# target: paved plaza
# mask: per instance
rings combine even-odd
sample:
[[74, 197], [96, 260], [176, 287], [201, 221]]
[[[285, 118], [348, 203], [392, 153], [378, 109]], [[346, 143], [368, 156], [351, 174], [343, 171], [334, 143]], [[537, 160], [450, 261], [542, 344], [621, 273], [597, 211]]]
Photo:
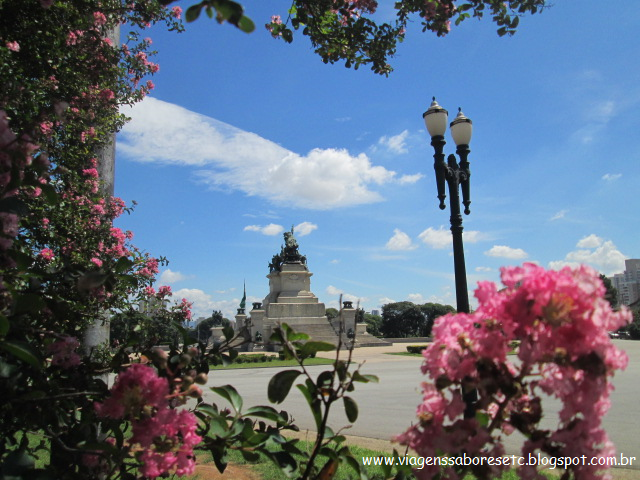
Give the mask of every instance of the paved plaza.
[[[369, 442], [365, 438], [387, 441], [408, 427], [415, 418], [415, 410], [421, 398], [419, 388], [424, 378], [420, 372], [421, 358], [404, 356], [389, 355], [388, 353], [406, 351], [406, 344], [397, 343], [390, 347], [359, 348], [354, 351], [353, 361], [364, 364], [360, 373], [376, 374], [380, 379], [379, 384], [358, 384], [352, 395], [359, 405], [359, 416], [357, 423], [342, 433], [363, 438], [358, 443], [365, 445]], [[640, 471], [640, 442], [638, 438], [640, 411], [640, 341], [614, 340], [616, 345], [626, 351], [629, 356], [629, 367], [614, 378], [615, 390], [612, 395], [612, 407], [603, 421], [605, 428], [616, 445], [618, 452], [628, 457], [635, 456], [634, 469]], [[274, 368], [228, 370], [211, 372], [209, 386], [231, 384], [238, 389], [247, 406], [269, 403], [267, 399], [267, 386], [270, 379], [278, 370]], [[293, 415], [301, 429], [315, 429], [312, 417], [300, 392], [294, 387], [286, 401], [279, 407]], [[335, 431], [348, 423], [340, 404], [336, 404], [336, 409], [331, 415], [330, 425]], [[550, 421], [558, 411], [558, 405], [549, 401], [545, 406], [545, 417]], [[514, 437], [507, 445], [508, 454], [517, 454], [520, 440]], [[315, 366], [307, 368], [316, 375], [331, 366]], [[219, 397], [209, 393], [206, 400], [224, 403]], [[640, 472], [631, 472], [631, 478], [640, 478]]]

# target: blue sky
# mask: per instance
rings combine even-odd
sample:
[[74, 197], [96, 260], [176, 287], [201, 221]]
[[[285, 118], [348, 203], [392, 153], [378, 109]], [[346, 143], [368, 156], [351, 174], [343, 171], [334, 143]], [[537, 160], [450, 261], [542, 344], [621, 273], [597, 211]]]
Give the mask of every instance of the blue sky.
[[[119, 226], [133, 231], [135, 244], [154, 255], [166, 255], [171, 262], [161, 273], [158, 284], [170, 284], [177, 297], [194, 301], [194, 316], [208, 315], [216, 308], [232, 319], [246, 283], [248, 301], [261, 301], [268, 292], [267, 264], [282, 244], [282, 232], [295, 224], [301, 253], [308, 257], [313, 291], [328, 307], [337, 307], [340, 292], [369, 311], [391, 301], [455, 303], [449, 212], [438, 210], [430, 142], [421, 117], [434, 95], [453, 117], [459, 105], [474, 124], [471, 152], [471, 214], [464, 217], [466, 261], [470, 293], [478, 280], [498, 280], [500, 266], [532, 261], [554, 269], [566, 263], [584, 262], [607, 275], [623, 271], [625, 258], [638, 258], [640, 159], [640, 62], [640, 11], [636, 0], [622, 0], [612, 9], [595, 0], [559, 1], [541, 14], [522, 19], [515, 37], [499, 38], [490, 19], [466, 21], [443, 39], [422, 31], [417, 20], [392, 62], [395, 70], [388, 78], [377, 76], [364, 67], [357, 71], [323, 63], [301, 34], [289, 45], [273, 39], [262, 26], [274, 14], [285, 14], [288, 2], [245, 2], [246, 11], [259, 28], [249, 35], [203, 17], [178, 35], [153, 28], [150, 33], [160, 66], [152, 96], [126, 113], [133, 119], [118, 136], [115, 195], [139, 203], [134, 213], [119, 220]], [[456, 149], [448, 136], [446, 154]], [[389, 13], [380, 7], [380, 18]]]

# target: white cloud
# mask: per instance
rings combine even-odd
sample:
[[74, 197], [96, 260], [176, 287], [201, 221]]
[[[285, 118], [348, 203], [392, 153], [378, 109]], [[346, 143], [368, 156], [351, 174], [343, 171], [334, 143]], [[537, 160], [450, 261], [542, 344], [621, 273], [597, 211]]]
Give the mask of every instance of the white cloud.
[[477, 272], [491, 272], [492, 270], [493, 269], [489, 267], [479, 266], [475, 268], [476, 273]]
[[318, 226], [317, 225], [310, 222], [302, 222], [294, 227], [294, 232], [296, 236], [300, 236], [300, 237], [308, 235], [312, 232], [318, 228]]
[[452, 241], [451, 234], [450, 230], [445, 230], [442, 226], [437, 230], [431, 227], [428, 228], [419, 234], [419, 238], [428, 246], [432, 248], [439, 249], [443, 249], [450, 246]]
[[606, 173], [602, 178], [602, 180], [609, 182], [612, 182], [617, 180], [622, 177], [622, 174], [612, 174]]
[[553, 221], [561, 219], [565, 217], [566, 213], [568, 213], [568, 210], [560, 210], [560, 211], [553, 215], [550, 219], [550, 221]]
[[420, 173], [409, 175], [404, 175], [398, 179], [398, 183], [402, 185], [411, 184], [413, 184], [417, 182], [424, 177], [424, 175]]
[[340, 260], [336, 259], [334, 259], [329, 262], [332, 264], [339, 264], [340, 262]]
[[467, 230], [463, 230], [463, 238], [465, 243], [468, 243], [473, 244], [483, 240], [486, 238], [486, 235], [478, 231]]
[[188, 277], [180, 272], [175, 272], [169, 269], [165, 269], [161, 274], [158, 279], [158, 284], [166, 285], [176, 283], [186, 279]]
[[603, 239], [592, 233], [591, 235], [581, 238], [576, 245], [579, 248], [596, 248], [602, 245], [604, 241]]
[[[330, 284], [325, 290], [328, 295], [333, 296], [338, 296], [342, 295], [342, 301], [350, 301], [356, 304], [361, 301], [364, 302], [366, 299], [347, 293], [340, 289]], [[355, 304], [354, 307], [355, 309]]]
[[284, 226], [272, 223], [265, 226], [255, 225], [249, 225], [244, 227], [243, 231], [252, 231], [262, 233], [263, 235], [272, 236], [278, 235], [284, 231]]
[[397, 251], [404, 251], [413, 250], [418, 247], [412, 243], [411, 237], [405, 233], [398, 229], [394, 229], [394, 234], [389, 240], [386, 244], [386, 248], [390, 250]]
[[501, 245], [495, 245], [489, 250], [483, 253], [486, 255], [493, 257], [512, 259], [523, 259], [528, 257], [528, 254], [522, 249]]
[[[452, 238], [450, 229], [445, 229], [442, 225], [437, 229], [430, 227], [419, 234], [419, 237], [425, 245], [435, 249], [443, 249], [452, 246]], [[470, 231], [463, 231], [463, 238], [466, 243], [476, 243], [486, 238], [486, 235], [478, 231], [468, 230]]]
[[166, 102], [149, 97], [130, 108], [125, 108], [122, 112], [133, 118], [118, 135], [118, 150], [133, 161], [183, 165], [200, 168], [196, 173], [203, 182], [212, 188], [238, 190], [250, 196], [259, 196], [277, 204], [323, 210], [372, 203], [382, 201], [382, 195], [371, 188], [385, 184], [416, 181], [413, 175], [398, 176], [396, 172], [372, 164], [366, 154], [352, 155], [345, 149], [313, 149], [305, 155], [293, 152], [257, 135]]
[[580, 264], [587, 264], [601, 273], [605, 275], [610, 275], [624, 271], [626, 256], [620, 252], [612, 241], [603, 239], [593, 234], [581, 239], [576, 246], [579, 249], [569, 252], [563, 260], [549, 262], [549, 268], [557, 270], [565, 266], [576, 266]]
[[422, 294], [418, 293], [411, 293], [413, 294], [408, 294], [407, 299], [409, 301], [416, 304], [422, 304], [426, 303], [426, 302]]
[[408, 153], [408, 149], [406, 147], [406, 140], [409, 134], [409, 130], [405, 130], [397, 135], [389, 137], [385, 136], [381, 137], [378, 141], [378, 144], [384, 146], [390, 151], [394, 153], [401, 154]]
[[390, 303], [396, 303], [396, 301], [395, 300], [388, 297], [382, 297], [378, 299], [378, 302], [380, 306], [383, 306]]

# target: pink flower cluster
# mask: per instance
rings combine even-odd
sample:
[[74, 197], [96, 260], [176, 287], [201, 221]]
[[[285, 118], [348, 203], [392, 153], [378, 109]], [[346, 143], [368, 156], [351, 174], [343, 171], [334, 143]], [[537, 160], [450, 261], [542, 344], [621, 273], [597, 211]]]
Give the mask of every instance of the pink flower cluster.
[[174, 18], [179, 19], [181, 18], [182, 11], [183, 11], [181, 7], [177, 6], [173, 6], [171, 10], [171, 14]]
[[80, 345], [76, 337], [66, 336], [61, 339], [54, 342], [47, 347], [47, 352], [52, 355], [51, 364], [66, 369], [79, 365], [81, 362], [81, 358], [75, 351]]
[[[550, 271], [531, 263], [521, 266], [501, 269], [501, 278], [506, 288], [499, 290], [492, 282], [481, 282], [475, 293], [480, 305], [474, 314], [447, 315], [438, 319], [433, 328], [433, 343], [424, 352], [425, 362], [422, 369], [431, 381], [423, 384], [423, 402], [417, 409], [419, 422], [397, 438], [423, 456], [450, 455], [494, 456], [503, 454], [502, 436], [518, 430], [527, 437], [523, 447], [523, 456], [537, 452], [554, 456], [609, 456], [615, 450], [601, 426], [601, 418], [609, 408], [610, 380], [616, 370], [626, 368], [627, 356], [612, 344], [608, 334], [631, 320], [629, 310], [613, 311], [605, 297], [605, 289], [596, 272], [587, 266]], [[549, 431], [538, 427], [543, 414], [541, 392], [562, 401], [556, 431]], [[464, 405], [460, 391], [474, 388], [478, 393], [475, 418], [463, 419]], [[580, 465], [572, 467], [577, 479], [600, 479], [599, 467]], [[533, 466], [521, 466], [520, 473], [522, 479], [542, 479]], [[417, 473], [419, 478], [429, 479], [440, 472], [439, 467], [426, 467]], [[442, 478], [458, 479], [459, 472], [449, 468]], [[507, 354], [516, 345], [518, 361], [509, 361]], [[485, 474], [499, 476], [498, 470], [486, 470]], [[478, 415], [487, 419], [485, 423], [478, 421]]]
[[195, 466], [195, 457], [192, 449], [202, 440], [196, 433], [197, 423], [195, 416], [187, 410], [177, 410], [169, 408], [169, 383], [166, 378], [160, 378], [152, 367], [140, 364], [134, 364], [120, 374], [111, 390], [111, 396], [102, 403], [96, 403], [94, 407], [99, 416], [120, 419], [126, 419], [132, 422], [132, 436], [129, 442], [133, 445], [139, 445], [138, 459], [142, 462], [140, 473], [148, 478], [155, 478], [168, 473], [183, 475], [193, 474]]

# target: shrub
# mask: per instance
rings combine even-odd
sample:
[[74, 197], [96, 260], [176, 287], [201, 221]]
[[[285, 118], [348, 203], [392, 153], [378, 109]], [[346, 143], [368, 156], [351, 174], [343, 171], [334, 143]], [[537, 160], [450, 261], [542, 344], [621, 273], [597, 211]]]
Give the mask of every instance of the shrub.
[[408, 353], [417, 354], [421, 354], [427, 347], [427, 345], [410, 345], [406, 347], [406, 349]]

